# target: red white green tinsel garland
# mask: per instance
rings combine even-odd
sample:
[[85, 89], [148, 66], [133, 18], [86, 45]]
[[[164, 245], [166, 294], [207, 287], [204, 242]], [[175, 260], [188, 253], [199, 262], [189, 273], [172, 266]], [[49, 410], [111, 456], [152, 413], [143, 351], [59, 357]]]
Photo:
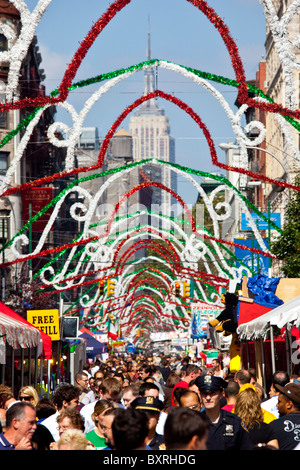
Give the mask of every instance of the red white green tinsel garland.
[[[286, 95], [285, 106], [271, 102], [260, 97], [250, 98], [244, 71], [237, 46], [224, 22], [204, 0], [187, 0], [202, 12], [221, 36], [228, 51], [238, 85], [238, 99], [241, 105], [237, 114], [233, 113], [221, 94], [205, 80], [183, 67], [166, 61], [158, 61], [143, 68], [160, 66], [182, 74], [209, 90], [222, 107], [230, 121], [238, 144], [241, 150], [242, 164], [241, 168], [225, 165], [219, 161], [212, 137], [203, 119], [181, 100], [160, 90], [140, 98], [127, 107], [111, 127], [101, 147], [97, 166], [74, 169], [74, 151], [85, 117], [93, 105], [116, 84], [136, 72], [138, 68], [129, 70], [111, 79], [97, 90], [87, 102], [79, 115], [66, 100], [78, 69], [96, 38], [110, 22], [132, 0], [116, 0], [98, 20], [80, 44], [65, 72], [57, 94], [52, 96], [18, 100], [17, 91], [20, 68], [38, 24], [51, 0], [40, 0], [31, 14], [23, 0], [10, 0], [20, 13], [22, 27], [18, 38], [10, 25], [0, 25], [0, 32], [8, 38], [9, 51], [0, 52], [0, 61], [5, 61], [9, 63], [8, 83], [6, 89], [6, 103], [0, 105], [0, 112], [25, 108], [35, 108], [36, 114], [29, 123], [17, 149], [16, 155], [3, 181], [0, 192], [4, 197], [39, 185], [52, 183], [63, 176], [88, 172], [102, 167], [104, 157], [110, 141], [116, 130], [127, 116], [138, 106], [147, 100], [158, 97], [176, 105], [190, 116], [205, 136], [213, 164], [228, 171], [232, 171], [298, 191], [299, 188], [289, 183], [275, 180], [248, 170], [247, 146], [254, 147], [262, 143], [265, 137], [265, 127], [259, 122], [250, 123], [243, 131], [240, 122], [243, 115], [249, 106], [276, 114], [279, 123], [283, 129], [289, 145], [298, 161], [299, 153], [284, 118], [300, 119], [300, 111], [296, 107], [294, 70], [299, 70], [299, 65], [296, 61], [291, 46], [299, 45], [299, 39], [295, 38], [292, 45], [287, 36], [287, 26], [300, 7], [300, 0], [294, 0], [279, 21], [271, 0], [261, 0], [284, 70], [286, 85]], [[48, 250], [43, 249], [47, 236], [68, 191], [55, 204], [53, 212], [39, 242], [31, 254], [20, 253], [20, 245], [28, 245], [28, 239], [24, 232], [15, 236], [10, 244], [13, 253], [16, 259], [12, 262], [2, 263], [2, 268], [48, 254], [54, 255], [64, 250], [70, 250], [70, 255], [64, 269], [56, 275], [52, 268], [46, 268], [53, 276], [50, 282], [46, 281], [45, 273], [41, 273], [45, 284], [63, 290], [71, 289], [76, 285], [82, 286], [92, 284], [95, 280], [83, 280], [96, 270], [86, 270], [80, 273], [81, 261], [71, 275], [66, 271], [79, 246], [83, 247], [82, 262], [87, 256], [96, 263], [101, 249], [103, 254], [104, 270], [117, 269], [117, 274], [122, 271], [128, 258], [145, 245], [145, 241], [136, 241], [124, 257], [117, 258], [124, 241], [121, 237], [116, 239], [111, 250], [106, 243], [116, 225], [116, 216], [121, 205], [136, 192], [148, 186], [155, 185], [166, 192], [171, 190], [158, 182], [146, 183], [131, 189], [116, 205], [107, 224], [106, 230], [102, 236], [90, 230], [89, 225], [99, 197], [113, 181], [130, 170], [120, 169], [110, 177], [95, 197], [79, 186], [72, 187], [69, 191], [77, 191], [89, 204], [88, 208], [80, 202], [83, 215], [77, 216], [78, 203], [71, 208], [71, 215], [73, 219], [84, 222], [85, 228], [81, 237], [72, 243]], [[57, 125], [66, 131], [70, 131], [63, 123], [57, 123], [49, 129], [48, 138], [55, 146], [67, 148], [66, 170], [49, 177], [29, 182], [18, 187], [8, 189], [12, 177], [19, 163], [36, 124], [47, 107], [55, 104], [63, 107], [71, 114], [74, 124], [67, 141], [56, 140], [55, 133]], [[206, 204], [213, 221], [214, 234], [210, 235], [198, 229], [185, 204], [179, 195], [172, 193], [176, 200], [181, 204], [189, 218], [193, 234], [185, 239], [185, 246], [183, 250], [169, 243], [176, 269], [176, 274], [186, 264], [190, 266], [197, 263], [201, 257], [209, 251], [205, 242], [209, 240], [217, 252], [219, 245], [244, 248], [244, 246], [221, 239], [218, 230], [218, 221], [227, 217], [230, 212], [227, 204], [224, 216], [219, 216], [213, 205], [213, 199], [206, 198]], [[260, 249], [252, 249], [253, 253], [273, 257], [266, 247], [258, 230], [253, 227]], [[250, 143], [244, 132], [248, 132], [255, 126], [259, 131], [259, 137]], [[143, 227], [131, 233], [131, 240], [151, 231], [151, 227]], [[216, 285], [225, 281], [218, 276], [211, 275], [210, 279], [205, 279], [208, 285], [211, 281]], [[167, 260], [161, 248], [152, 243], [152, 249]], [[248, 221], [255, 226], [245, 202], [241, 197], [241, 203], [246, 205]], [[165, 315], [176, 320], [176, 315], [171, 312]], [[200, 191], [195, 180], [190, 178], [191, 183]], [[152, 165], [163, 165], [157, 160], [152, 160]], [[154, 311], [164, 315], [156, 304]], [[148, 307], [148, 313], [151, 317], [153, 306]], [[136, 315], [141, 309], [139, 305], [134, 311]], [[174, 166], [174, 171], [183, 171]], [[229, 267], [224, 265], [220, 272]], [[168, 240], [159, 234], [158, 238]], [[35, 220], [41, 215], [37, 213]]]

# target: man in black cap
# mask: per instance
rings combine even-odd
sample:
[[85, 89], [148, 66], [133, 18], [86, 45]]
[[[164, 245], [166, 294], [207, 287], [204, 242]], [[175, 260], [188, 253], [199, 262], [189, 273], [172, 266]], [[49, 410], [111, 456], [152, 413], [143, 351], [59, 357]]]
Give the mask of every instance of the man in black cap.
[[148, 450], [165, 450], [164, 436], [156, 432], [156, 427], [159, 419], [160, 413], [163, 409], [164, 405], [162, 401], [158, 399], [151, 396], [144, 396], [142, 397], [138, 397], [129, 405], [133, 408], [146, 412], [148, 419], [149, 430], [146, 442]]
[[275, 433], [276, 438], [277, 438], [280, 450], [291, 450], [300, 444], [300, 386], [293, 383], [289, 383], [284, 386], [276, 385], [276, 387], [279, 391], [278, 401], [277, 406], [280, 417], [268, 424]]
[[207, 450], [251, 450], [253, 446], [252, 445], [248, 434], [242, 426], [241, 423], [241, 419], [234, 414], [220, 408], [220, 401], [223, 396], [223, 392], [227, 385], [227, 382], [220, 377], [216, 377], [211, 375], [205, 375], [197, 378], [196, 383], [199, 389], [204, 407], [204, 411], [202, 411], [210, 421], [210, 430], [207, 442]]

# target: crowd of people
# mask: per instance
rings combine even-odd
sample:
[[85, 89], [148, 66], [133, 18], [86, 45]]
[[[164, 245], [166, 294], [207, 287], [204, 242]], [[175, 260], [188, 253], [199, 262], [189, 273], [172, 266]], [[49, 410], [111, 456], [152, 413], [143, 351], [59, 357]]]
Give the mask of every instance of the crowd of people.
[[253, 369], [244, 369], [231, 373], [221, 356], [208, 365], [186, 355], [167, 355], [162, 353], [145, 355], [141, 354], [112, 355], [105, 361], [97, 359], [92, 363], [88, 363], [75, 375], [75, 384], [63, 383], [58, 385], [50, 398], [40, 398], [33, 386], [22, 387], [16, 397], [6, 384], [0, 385], [0, 450], [100, 450], [122, 451], [137, 450], [160, 451], [233, 450], [300, 450], [300, 377], [289, 376], [286, 371], [275, 371], [267, 394], [258, 382]]

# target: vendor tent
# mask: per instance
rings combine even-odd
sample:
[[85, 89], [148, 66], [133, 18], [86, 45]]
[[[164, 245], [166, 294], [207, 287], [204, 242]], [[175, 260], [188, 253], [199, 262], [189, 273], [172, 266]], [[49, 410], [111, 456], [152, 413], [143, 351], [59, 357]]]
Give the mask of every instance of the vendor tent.
[[[28, 367], [26, 373], [28, 376], [28, 383], [30, 384], [32, 380], [32, 358], [34, 361], [34, 386], [36, 387], [37, 383], [38, 365], [38, 357], [44, 359], [50, 359], [52, 354], [52, 343], [51, 338], [39, 330], [28, 322], [6, 305], [0, 302], [0, 355], [1, 375], [0, 379], [1, 383], [5, 383], [6, 377], [10, 381], [10, 385], [13, 391], [17, 387], [22, 387], [24, 383], [25, 366], [24, 361], [26, 358]], [[21, 365], [18, 375], [15, 369], [16, 361]]]
[[[258, 368], [261, 368], [263, 376], [265, 376], [265, 370], [266, 362], [264, 351], [264, 341], [268, 332], [270, 333], [270, 338], [272, 373], [274, 373], [276, 364], [275, 357], [275, 345], [273, 328], [276, 327], [286, 332], [285, 338], [286, 348], [286, 362], [287, 372], [290, 373], [297, 367], [298, 362], [293, 361], [293, 350], [294, 344], [292, 344], [291, 336], [291, 330], [299, 329], [300, 321], [300, 296], [299, 296], [291, 300], [252, 320], [248, 322], [239, 325], [237, 329], [237, 334], [242, 344], [245, 340], [247, 347], [250, 341], [260, 344], [261, 352], [257, 354], [259, 358], [256, 362]], [[265, 378], [263, 383], [266, 383]]]
[[[15, 349], [24, 348], [30, 348], [40, 346], [39, 355], [42, 354], [44, 359], [50, 359], [52, 355], [52, 341], [50, 337], [32, 325], [6, 305], [0, 302], [0, 340], [6, 337], [6, 342]], [[2, 341], [2, 345], [6, 343]]]
[[238, 313], [237, 317], [238, 321], [238, 325], [244, 324], [256, 319], [260, 317], [276, 307], [276, 306], [263, 305], [252, 300], [254, 299], [250, 299], [239, 298], [238, 307]]
[[82, 333], [78, 335], [81, 340], [82, 338], [86, 340], [86, 353], [88, 358], [92, 358], [96, 357], [97, 354], [102, 354], [106, 352], [107, 350], [107, 345], [103, 343], [100, 342], [90, 334], [88, 333]]
[[292, 325], [299, 328], [300, 322], [300, 296], [293, 299], [250, 321], [239, 325], [237, 329], [237, 333], [240, 339], [244, 339], [248, 340], [252, 339], [256, 339], [264, 337], [269, 327], [275, 326], [281, 329], [282, 328], [287, 325]]

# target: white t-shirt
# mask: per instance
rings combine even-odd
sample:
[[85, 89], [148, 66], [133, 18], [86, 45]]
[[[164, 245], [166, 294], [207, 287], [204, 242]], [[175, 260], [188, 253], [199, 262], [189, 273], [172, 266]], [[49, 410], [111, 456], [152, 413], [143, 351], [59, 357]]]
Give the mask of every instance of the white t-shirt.
[[95, 366], [91, 368], [90, 370], [90, 374], [93, 378], [95, 374], [99, 369], [99, 366]]
[[86, 404], [80, 411], [80, 413], [83, 417], [85, 421], [85, 433], [87, 433], [94, 429], [96, 427], [94, 422], [91, 417], [91, 416], [94, 411], [95, 406], [96, 402], [94, 400], [94, 402]]
[[216, 377], [220, 377], [223, 378], [224, 377], [224, 373], [222, 369], [221, 371], [216, 372], [215, 371], [213, 375]]
[[55, 413], [42, 421], [41, 424], [42, 425], [46, 427], [50, 432], [52, 434], [53, 438], [55, 441], [56, 443], [59, 439], [59, 432], [57, 418], [59, 414], [59, 413], [57, 410], [56, 413]]
[[277, 418], [279, 418], [279, 415], [277, 406], [276, 406], [278, 402], [278, 395], [274, 395], [274, 396], [267, 400], [261, 403], [261, 407], [265, 410], [271, 412]]
[[96, 400], [94, 392], [91, 390], [89, 391], [88, 391], [80, 401], [83, 405], [88, 405], [86, 404], [94, 403], [94, 405]]
[[168, 416], [168, 414], [164, 412], [160, 412], [159, 419], [156, 428], [156, 432], [159, 434], [164, 435], [164, 428], [165, 422]]

